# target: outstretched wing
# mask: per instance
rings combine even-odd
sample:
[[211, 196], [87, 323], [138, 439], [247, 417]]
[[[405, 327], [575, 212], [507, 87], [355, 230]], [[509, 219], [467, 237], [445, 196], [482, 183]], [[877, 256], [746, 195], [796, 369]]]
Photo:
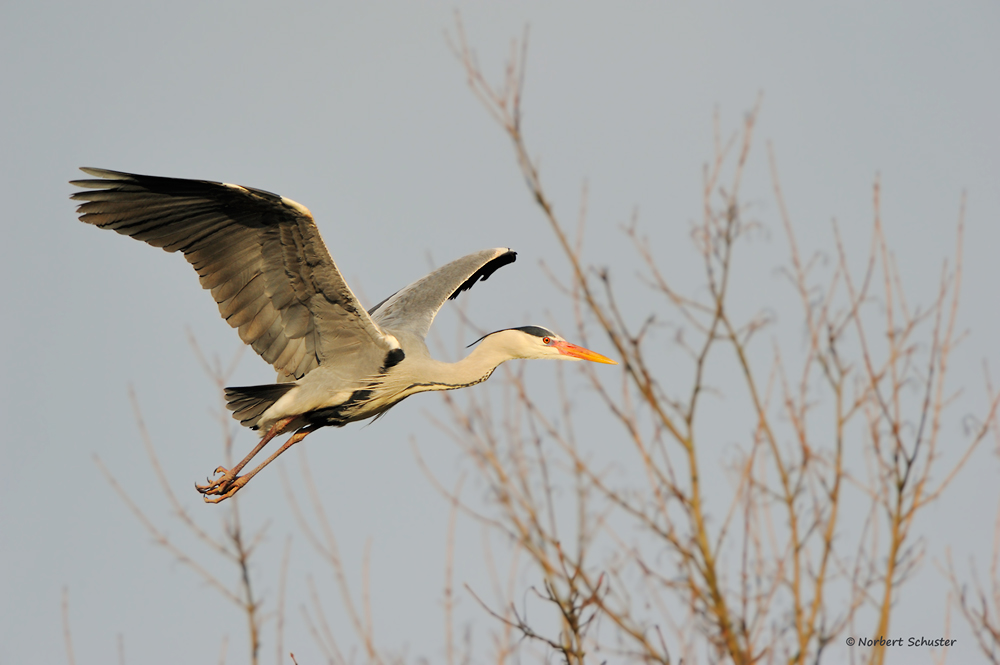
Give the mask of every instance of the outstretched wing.
[[296, 202], [265, 191], [216, 182], [146, 176], [85, 167], [81, 170], [100, 179], [75, 180], [70, 183], [86, 189], [71, 195], [74, 200], [84, 201], [78, 206], [81, 221], [124, 234], [170, 252], [180, 251], [196, 270], [203, 287], [211, 291], [222, 316], [259, 355], [278, 370], [280, 381], [300, 378], [319, 365], [349, 354], [379, 365], [379, 359], [399, 344], [391, 335], [384, 334], [363, 309], [338, 270], [320, 236], [310, 212]]
[[374, 321], [384, 330], [407, 331], [425, 338], [437, 312], [447, 299], [454, 299], [461, 292], [470, 289], [478, 280], [485, 280], [501, 267], [516, 261], [516, 253], [508, 248], [495, 248], [471, 254], [449, 263], [399, 291], [369, 310]]

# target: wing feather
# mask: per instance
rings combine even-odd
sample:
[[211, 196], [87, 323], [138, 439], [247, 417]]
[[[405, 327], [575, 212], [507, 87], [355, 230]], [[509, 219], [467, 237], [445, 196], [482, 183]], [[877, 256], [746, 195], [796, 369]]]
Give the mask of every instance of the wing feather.
[[259, 353], [264, 360], [270, 364], [274, 364], [284, 351], [288, 344], [289, 338], [282, 334], [283, 330], [283, 326], [280, 317], [276, 317], [268, 331], [259, 338], [254, 344], [254, 350]]
[[516, 261], [516, 253], [508, 248], [497, 248], [477, 252], [451, 262], [402, 289], [371, 309], [369, 313], [373, 319], [382, 329], [392, 331], [407, 331], [425, 338], [438, 311], [446, 300], [455, 298], [459, 293], [472, 287], [477, 281], [486, 279], [499, 268]]
[[266, 191], [215, 182], [146, 176], [100, 169], [83, 168], [92, 178], [72, 182], [83, 190], [72, 194], [83, 222], [124, 234], [170, 252], [180, 251], [197, 271], [201, 285], [212, 293], [222, 315], [232, 327], [237, 328], [241, 338], [277, 370], [282, 381], [301, 377], [322, 363], [355, 354], [351, 361], [361, 373], [371, 364], [376, 368], [386, 352], [399, 346], [395, 339], [383, 332], [363, 310], [334, 263], [306, 207]]

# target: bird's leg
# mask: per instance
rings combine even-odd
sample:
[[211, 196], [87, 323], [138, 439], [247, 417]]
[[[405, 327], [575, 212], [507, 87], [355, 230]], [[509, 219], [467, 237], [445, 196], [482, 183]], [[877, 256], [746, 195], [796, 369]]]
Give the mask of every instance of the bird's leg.
[[218, 496], [204, 496], [205, 502], [218, 503], [232, 496], [254, 476], [286, 450], [320, 427], [320, 425], [310, 425], [299, 430], [294, 434], [277, 450], [265, 461], [245, 475], [236, 477], [226, 485], [213, 491], [206, 491], [202, 494], [218, 494]]
[[240, 470], [276, 436], [282, 433], [294, 417], [288, 417], [277, 422], [272, 426], [258, 444], [244, 459], [231, 469], [227, 469], [221, 466], [217, 467], [213, 474], [224, 474], [220, 477], [203, 485], [194, 485], [201, 494], [215, 494], [224, 493], [235, 479]]

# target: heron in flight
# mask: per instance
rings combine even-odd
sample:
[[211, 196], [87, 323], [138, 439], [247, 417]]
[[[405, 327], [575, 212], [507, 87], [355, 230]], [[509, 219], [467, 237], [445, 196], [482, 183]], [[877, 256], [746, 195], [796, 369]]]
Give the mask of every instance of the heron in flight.
[[[232, 496], [277, 456], [321, 427], [336, 427], [380, 415], [406, 397], [419, 392], [464, 388], [487, 380], [498, 365], [510, 359], [550, 358], [616, 364], [613, 360], [569, 342], [541, 326], [527, 326], [496, 331], [477, 340], [475, 349], [456, 364], [432, 359], [424, 339], [441, 305], [516, 259], [516, 253], [506, 248], [486, 249], [455, 260], [412, 283], [366, 311], [346, 283], [325, 246], [309, 210], [294, 201], [263, 190], [218, 182], [147, 176], [93, 168], [80, 169], [94, 178], [70, 182], [84, 190], [72, 194], [83, 222], [124, 234], [170, 252], [180, 251], [197, 272], [203, 288], [210, 290], [224, 319], [279, 374], [275, 384], [225, 388], [227, 406], [241, 424], [262, 433], [259, 444], [231, 470], [219, 466], [205, 485], [195, 485], [206, 501], [216, 503]], [[275, 436], [290, 432], [290, 438], [262, 463], [244, 475], [239, 473]]]

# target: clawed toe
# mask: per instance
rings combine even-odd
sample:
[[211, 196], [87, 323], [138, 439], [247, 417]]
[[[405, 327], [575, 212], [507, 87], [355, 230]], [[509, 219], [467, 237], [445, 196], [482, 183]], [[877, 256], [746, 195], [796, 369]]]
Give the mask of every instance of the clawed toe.
[[229, 480], [224, 477], [213, 483], [205, 489], [200, 486], [196, 486], [203, 496], [205, 503], [218, 503], [232, 496], [249, 481], [249, 476], [238, 476]]
[[205, 503], [218, 503], [232, 496], [248, 482], [250, 476], [236, 476], [235, 472], [239, 469], [228, 470], [221, 466], [215, 470], [214, 474], [222, 474], [215, 481], [208, 477], [205, 485], [195, 484], [196, 489], [203, 495]]

